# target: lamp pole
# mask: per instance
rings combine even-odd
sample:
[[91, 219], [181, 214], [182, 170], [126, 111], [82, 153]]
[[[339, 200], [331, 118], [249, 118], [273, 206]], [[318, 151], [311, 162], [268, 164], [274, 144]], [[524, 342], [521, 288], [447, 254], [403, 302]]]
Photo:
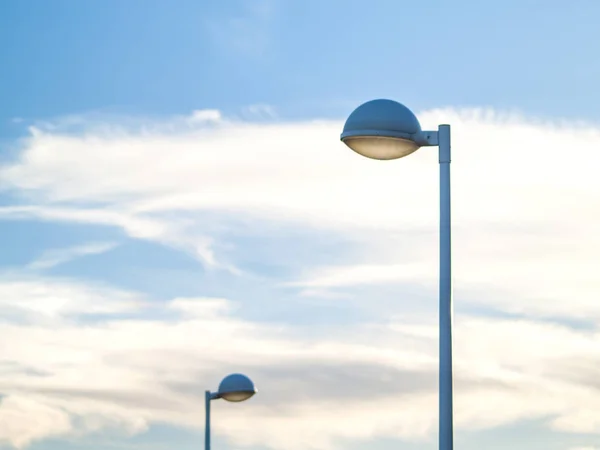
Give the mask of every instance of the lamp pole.
[[453, 394], [452, 329], [453, 312], [452, 301], [451, 220], [451, 189], [450, 176], [451, 148], [450, 125], [439, 125], [438, 130], [438, 138], [440, 181], [440, 199], [439, 262], [439, 450], [453, 450]]
[[452, 294], [451, 231], [451, 191], [450, 186], [451, 138], [449, 125], [439, 125], [438, 131], [423, 131], [416, 116], [405, 106], [392, 100], [381, 99], [363, 103], [348, 117], [340, 139], [350, 148], [361, 155], [372, 159], [385, 160], [397, 159], [407, 156], [423, 146], [437, 146], [439, 151], [440, 190], [439, 205], [440, 216], [439, 241], [439, 450], [453, 450], [453, 392], [452, 349], [452, 321], [453, 317]]
[[205, 394], [205, 450], [211, 450], [211, 434], [210, 429], [211, 419], [210, 415], [211, 411], [211, 406], [212, 394], [210, 391], [206, 391]]
[[205, 450], [211, 450], [211, 400], [223, 399], [229, 402], [241, 402], [246, 400], [256, 394], [257, 390], [253, 382], [246, 376], [238, 373], [226, 376], [221, 382], [217, 392], [205, 391]]

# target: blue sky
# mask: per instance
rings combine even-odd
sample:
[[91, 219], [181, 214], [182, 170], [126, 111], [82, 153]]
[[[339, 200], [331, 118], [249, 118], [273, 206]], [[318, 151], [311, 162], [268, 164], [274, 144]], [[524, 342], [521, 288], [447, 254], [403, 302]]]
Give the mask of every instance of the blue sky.
[[598, 78], [599, 2], [580, 0], [568, 5], [557, 1], [447, 2], [268, 0], [215, 2], [138, 0], [119, 1], [6, 0], [0, 4], [0, 237], [0, 395], [0, 446], [36, 449], [195, 448], [203, 442], [203, 390], [216, 388], [222, 376], [239, 370], [251, 376], [261, 392], [249, 402], [237, 405], [214, 403], [214, 447], [237, 450], [436, 449], [437, 156], [426, 148], [400, 161], [382, 163], [359, 158], [338, 141], [344, 118], [361, 102], [380, 97], [394, 98], [413, 109], [426, 129], [448, 122], [453, 126], [453, 168], [455, 300], [456, 445], [466, 449], [489, 448], [592, 450], [600, 449], [598, 370], [600, 362], [600, 286], [595, 267], [600, 244], [594, 224], [600, 219]]
[[143, 114], [179, 114], [192, 109], [215, 108], [234, 114], [245, 106], [268, 103], [287, 117], [342, 117], [356, 103], [380, 95], [395, 96], [415, 108], [447, 106], [490, 106], [505, 109], [518, 109], [536, 115], [599, 119], [594, 100], [594, 84], [600, 72], [599, 64], [593, 57], [597, 35], [594, 22], [600, 7], [594, 0], [578, 0], [575, 7], [565, 7], [564, 2], [523, 0], [481, 5], [470, 1], [445, 1], [416, 2], [378, 1], [367, 7], [359, 1], [255, 1], [201, 2], [178, 0], [176, 8], [168, 1], [126, 1], [81, 2], [62, 0], [51, 1], [5, 1], [2, 7], [2, 36], [3, 81], [1, 89], [3, 128], [12, 117], [37, 118], [111, 109]]

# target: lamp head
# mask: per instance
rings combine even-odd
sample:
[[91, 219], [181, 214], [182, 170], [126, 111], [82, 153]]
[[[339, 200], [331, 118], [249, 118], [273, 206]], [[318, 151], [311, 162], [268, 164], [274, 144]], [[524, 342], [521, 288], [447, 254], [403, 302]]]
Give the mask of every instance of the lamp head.
[[422, 130], [417, 118], [407, 107], [395, 101], [383, 99], [378, 99], [367, 102], [359, 106], [351, 113], [346, 122], [340, 139], [354, 151], [368, 158], [382, 160], [398, 159], [413, 153], [423, 144], [421, 137]]
[[255, 394], [257, 390], [253, 382], [246, 376], [242, 374], [230, 374], [223, 379], [220, 384], [217, 393], [219, 398], [232, 402], [239, 402], [247, 400]]

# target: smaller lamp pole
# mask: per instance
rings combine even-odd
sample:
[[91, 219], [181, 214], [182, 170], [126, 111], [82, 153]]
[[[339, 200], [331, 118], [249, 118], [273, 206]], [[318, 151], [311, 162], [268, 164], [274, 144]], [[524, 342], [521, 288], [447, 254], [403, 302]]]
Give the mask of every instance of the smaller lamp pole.
[[210, 430], [210, 423], [211, 401], [213, 398], [211, 392], [207, 390], [205, 393], [205, 417], [206, 415], [205, 422], [205, 450], [210, 450], [211, 446], [210, 437], [211, 437]]

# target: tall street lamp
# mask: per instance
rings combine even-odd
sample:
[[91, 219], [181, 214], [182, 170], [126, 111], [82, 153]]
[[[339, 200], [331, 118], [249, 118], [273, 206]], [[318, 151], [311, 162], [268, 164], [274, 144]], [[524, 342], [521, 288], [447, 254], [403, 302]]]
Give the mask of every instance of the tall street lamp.
[[230, 374], [222, 380], [218, 388], [217, 392], [206, 391], [205, 396], [205, 450], [210, 450], [210, 422], [211, 400], [222, 399], [231, 402], [241, 402], [246, 400], [253, 396], [257, 391], [255, 385], [247, 376], [240, 374]]
[[340, 139], [356, 153], [372, 159], [383, 160], [399, 159], [412, 153], [423, 146], [437, 146], [439, 150], [440, 184], [439, 283], [439, 450], [453, 450], [453, 386], [452, 363], [452, 291], [451, 268], [451, 211], [450, 178], [451, 145], [449, 125], [439, 125], [438, 131], [422, 131], [418, 119], [406, 106], [391, 100], [380, 99], [367, 102], [355, 109], [347, 119]]

